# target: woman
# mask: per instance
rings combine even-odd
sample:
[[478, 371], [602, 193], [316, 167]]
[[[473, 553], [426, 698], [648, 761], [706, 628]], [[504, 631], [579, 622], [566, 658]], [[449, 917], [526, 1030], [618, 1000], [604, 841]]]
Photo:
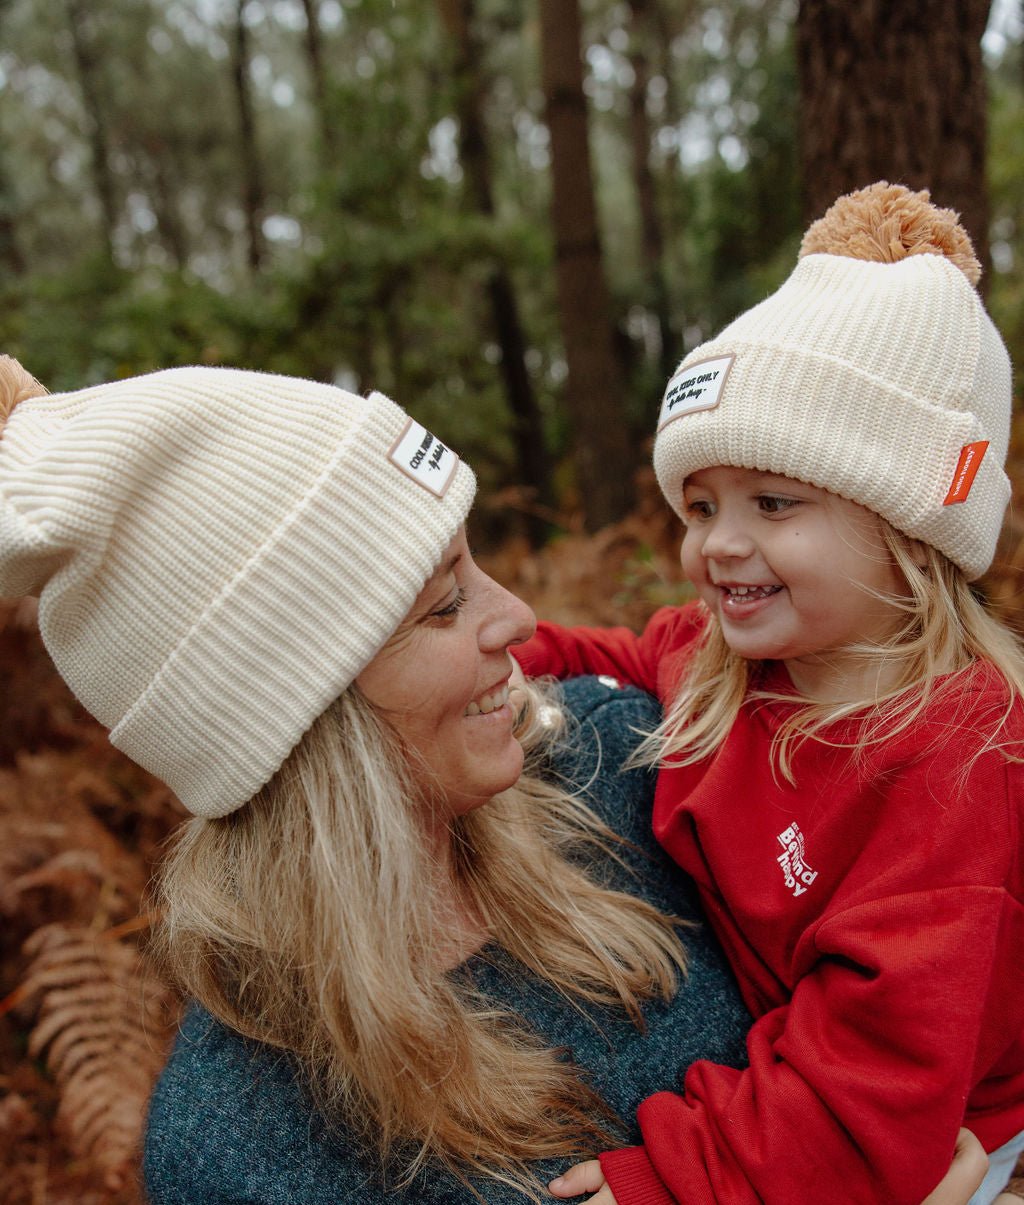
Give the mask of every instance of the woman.
[[[0, 367], [7, 422], [0, 437], [0, 595], [40, 594], [40, 627], [58, 669], [119, 747], [166, 781], [192, 812], [162, 881], [164, 963], [197, 1005], [190, 1013], [151, 1110], [145, 1169], [152, 1203], [538, 1200], [543, 1180], [610, 1135], [628, 1141], [634, 1105], [696, 1057], [739, 1062], [747, 1018], [717, 954], [696, 931], [688, 934], [689, 979], [679, 988], [683, 951], [664, 909], [683, 910], [685, 884], [643, 850], [621, 842], [566, 789], [524, 767], [524, 750], [549, 742], [555, 710], [533, 704], [515, 732], [508, 648], [531, 635], [533, 615], [474, 565], [462, 528], [475, 490], [469, 467], [380, 394], [363, 399], [326, 385], [233, 370], [180, 369], [49, 398], [10, 360]], [[592, 681], [573, 687], [587, 754], [563, 757], [562, 772], [597, 796], [626, 838], [644, 840], [647, 778], [613, 773], [629, 748], [629, 729], [653, 724], [646, 697]]]

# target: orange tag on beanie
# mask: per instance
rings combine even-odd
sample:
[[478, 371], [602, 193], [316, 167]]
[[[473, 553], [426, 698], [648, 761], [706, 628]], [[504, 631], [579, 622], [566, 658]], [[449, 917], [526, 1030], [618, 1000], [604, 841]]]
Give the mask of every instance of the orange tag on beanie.
[[944, 500], [943, 505], [949, 505], [966, 501], [989, 444], [989, 441], [978, 441], [963, 446], [948, 494]]

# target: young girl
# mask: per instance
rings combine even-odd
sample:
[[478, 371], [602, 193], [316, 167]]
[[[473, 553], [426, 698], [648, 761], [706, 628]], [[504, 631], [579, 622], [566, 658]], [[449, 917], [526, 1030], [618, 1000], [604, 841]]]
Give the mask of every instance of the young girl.
[[960, 1124], [975, 1130], [992, 1157], [990, 1176], [974, 1200], [989, 1202], [1006, 1182], [1024, 1142], [1024, 885], [1020, 838], [1024, 786], [1024, 657], [1014, 639], [985, 609], [968, 584], [989, 566], [1010, 491], [1003, 469], [1011, 406], [1010, 364], [1004, 347], [974, 288], [980, 269], [955, 214], [932, 207], [926, 194], [880, 184], [840, 200], [805, 236], [798, 267], [778, 291], [685, 359], [665, 395], [654, 458], [661, 488], [686, 525], [681, 559], [700, 601], [657, 613], [641, 637], [624, 630], [542, 628], [516, 655], [527, 674], [598, 672], [640, 685], [658, 694], [667, 711], [647, 750], [661, 766], [654, 812], [655, 835], [694, 879], [755, 1019], [745, 1071], [702, 1062], [690, 1068], [678, 1093], [658, 1093], [639, 1107], [644, 1146], [606, 1153], [552, 1184], [559, 1197], [601, 1189], [594, 1202], [869, 1203], [919, 1202], [946, 1169]]

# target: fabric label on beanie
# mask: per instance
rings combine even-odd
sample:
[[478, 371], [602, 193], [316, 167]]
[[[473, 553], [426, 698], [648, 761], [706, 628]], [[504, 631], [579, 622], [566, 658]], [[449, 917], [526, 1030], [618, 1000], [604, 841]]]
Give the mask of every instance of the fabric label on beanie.
[[389, 459], [408, 476], [439, 498], [444, 496], [459, 462], [459, 457], [422, 426], [410, 418], [402, 433], [389, 450]]
[[978, 441], [963, 446], [949, 491], [943, 503], [944, 506], [962, 502], [967, 499], [985, 453], [989, 445], [989, 441]]
[[685, 365], [670, 380], [666, 389], [658, 424], [658, 432], [676, 418], [690, 413], [711, 409], [717, 406], [730, 369], [736, 356], [732, 354]]

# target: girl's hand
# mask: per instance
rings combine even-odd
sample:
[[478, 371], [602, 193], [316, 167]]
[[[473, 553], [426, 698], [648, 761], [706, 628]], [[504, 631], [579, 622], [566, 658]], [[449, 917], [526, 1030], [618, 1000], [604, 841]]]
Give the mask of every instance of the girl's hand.
[[[988, 1157], [976, 1136], [968, 1129], [960, 1129], [956, 1143], [953, 1160], [948, 1173], [921, 1205], [966, 1205], [984, 1178], [988, 1167]], [[587, 1205], [616, 1205], [616, 1200], [606, 1183], [599, 1161], [593, 1160], [574, 1165], [563, 1175], [551, 1181], [548, 1186], [553, 1196], [562, 1199], [572, 1198], [588, 1192], [598, 1194], [588, 1198]], [[1014, 1203], [1020, 1198], [1009, 1196], [1007, 1200]]]
[[971, 1131], [962, 1128], [958, 1135], [952, 1164], [943, 1179], [921, 1205], [965, 1205], [984, 1179], [988, 1166], [988, 1157], [976, 1136]]
[[[548, 1188], [556, 1198], [572, 1198], [587, 1192], [597, 1194], [587, 1198], [587, 1205], [617, 1205], [616, 1199], [607, 1185], [599, 1163], [596, 1159], [572, 1166], [566, 1173], [550, 1182]], [[960, 1205], [958, 1200], [947, 1203], [951, 1205]], [[947, 1205], [944, 1200], [936, 1205]]]

